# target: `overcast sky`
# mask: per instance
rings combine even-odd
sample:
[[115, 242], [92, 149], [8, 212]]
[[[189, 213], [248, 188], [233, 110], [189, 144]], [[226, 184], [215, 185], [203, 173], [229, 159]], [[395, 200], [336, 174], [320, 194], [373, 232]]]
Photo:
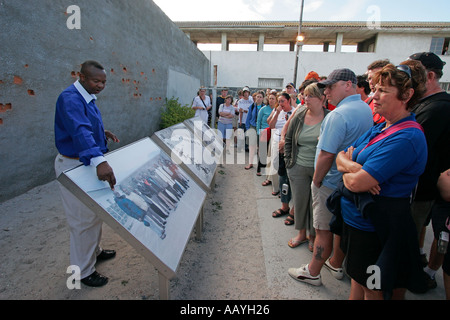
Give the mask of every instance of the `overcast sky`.
[[[304, 0], [303, 21], [441, 21], [450, 22], [450, 0], [444, 0], [338, 0]], [[301, 0], [179, 0], [153, 0], [166, 14], [173, 21], [299, 21]]]

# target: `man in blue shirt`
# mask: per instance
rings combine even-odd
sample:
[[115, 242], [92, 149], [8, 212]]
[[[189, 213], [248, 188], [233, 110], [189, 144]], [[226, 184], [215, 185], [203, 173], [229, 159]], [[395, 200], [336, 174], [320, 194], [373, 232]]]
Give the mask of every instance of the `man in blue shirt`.
[[[315, 169], [312, 186], [313, 212], [313, 223], [316, 233], [313, 257], [309, 264], [303, 265], [299, 268], [290, 268], [289, 273], [294, 279], [316, 285], [321, 285], [320, 271], [324, 264], [336, 279], [342, 279], [343, 275], [342, 264], [344, 255], [339, 247], [340, 237], [336, 235], [333, 242], [333, 236], [329, 224], [332, 214], [326, 206], [326, 200], [336, 187], [343, 174], [337, 170], [335, 161], [336, 155], [350, 145], [370, 128], [373, 124], [372, 113], [370, 107], [362, 101], [360, 95], [356, 93], [357, 78], [353, 71], [346, 69], [337, 69], [332, 72], [326, 80], [319, 82], [319, 86], [325, 87], [324, 93], [329, 103], [336, 105], [335, 109], [326, 116], [321, 126], [319, 141], [316, 150]], [[333, 250], [334, 252], [332, 258], [327, 260]]]
[[[104, 89], [106, 82], [106, 73], [104, 69], [97, 61], [87, 61], [81, 66], [80, 79], [63, 91], [58, 98], [56, 105], [55, 120], [55, 143], [59, 153], [55, 161], [55, 170], [57, 177], [64, 171], [77, 166], [82, 162], [86, 166], [95, 166], [98, 179], [102, 181], [107, 181], [113, 190], [116, 183], [114, 173], [104, 157], [107, 150], [107, 138], [119, 143], [116, 136], [111, 132], [104, 130], [102, 118], [99, 110], [95, 104], [96, 95]], [[101, 219], [65, 188], [60, 184], [61, 195], [63, 204], [66, 214], [70, 232], [70, 263], [80, 268], [81, 282], [86, 285], [96, 287], [104, 285], [108, 282], [108, 278], [95, 271], [95, 263], [100, 260], [105, 260], [115, 256], [115, 250], [102, 250], [99, 245], [101, 237], [102, 225]]]

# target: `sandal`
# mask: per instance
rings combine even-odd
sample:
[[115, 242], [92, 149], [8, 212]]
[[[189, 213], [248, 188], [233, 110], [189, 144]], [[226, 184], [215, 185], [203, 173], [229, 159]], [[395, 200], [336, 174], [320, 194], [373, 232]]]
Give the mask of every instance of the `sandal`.
[[261, 176], [261, 172], [257, 172], [256, 174], [257, 176]]
[[247, 170], [254, 168], [253, 167], [252, 163], [251, 165], [250, 165], [244, 168]]
[[272, 192], [272, 194], [273, 196], [277, 196], [280, 192], [279, 191], [277, 192]]
[[286, 226], [287, 225], [291, 225], [294, 224], [294, 216], [290, 214], [289, 214], [287, 218], [286, 218], [284, 222]]
[[272, 217], [275, 218], [277, 218], [283, 216], [287, 214], [289, 214], [290, 209], [289, 209], [286, 211], [285, 211], [280, 208], [280, 209], [277, 210], [272, 213]]
[[273, 183], [269, 180], [265, 180], [262, 184], [262, 186], [267, 186], [272, 184]]
[[288, 246], [292, 248], [294, 248], [300, 245], [300, 244], [305, 243], [309, 241], [308, 239], [300, 240], [294, 240], [293, 238], [288, 241]]

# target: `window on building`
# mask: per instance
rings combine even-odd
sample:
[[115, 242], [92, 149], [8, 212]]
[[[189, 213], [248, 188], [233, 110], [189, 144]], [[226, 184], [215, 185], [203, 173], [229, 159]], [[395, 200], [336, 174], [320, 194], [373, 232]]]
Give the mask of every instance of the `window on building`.
[[357, 48], [357, 52], [375, 52], [376, 46], [377, 36], [374, 36], [374, 37], [367, 39], [358, 43]]
[[283, 78], [258, 78], [258, 87], [261, 88], [271, 88], [275, 89], [278, 88], [283, 88]]
[[245, 44], [235, 43], [231, 43], [229, 47], [229, 51], [257, 51], [257, 44]]
[[450, 38], [446, 38], [440, 37], [442, 38], [433, 37], [431, 42], [430, 51], [438, 55], [443, 55], [448, 54], [448, 49]]
[[288, 44], [264, 44], [264, 51], [289, 51], [289, 49], [290, 49]]
[[202, 51], [221, 51], [221, 44], [216, 44], [202, 43], [198, 43], [197, 46], [198, 49]]
[[[305, 52], [335, 52], [336, 48], [335, 49], [335, 45], [330, 44], [328, 47], [328, 51], [324, 51], [324, 46], [322, 45], [303, 45], [301, 50]], [[342, 45], [341, 48], [341, 52], [357, 52], [357, 46], [355, 45]]]

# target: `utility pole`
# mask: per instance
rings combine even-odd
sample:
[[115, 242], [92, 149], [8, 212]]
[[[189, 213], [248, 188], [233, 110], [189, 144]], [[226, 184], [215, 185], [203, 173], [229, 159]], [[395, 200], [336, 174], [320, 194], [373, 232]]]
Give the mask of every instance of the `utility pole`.
[[298, 33], [296, 39], [297, 48], [296, 49], [295, 65], [294, 72], [294, 77], [293, 81], [295, 88], [298, 86], [296, 86], [298, 67], [300, 48], [300, 46], [304, 40], [304, 36], [301, 33], [303, 14], [304, 0], [301, 0], [300, 17], [299, 22]]

